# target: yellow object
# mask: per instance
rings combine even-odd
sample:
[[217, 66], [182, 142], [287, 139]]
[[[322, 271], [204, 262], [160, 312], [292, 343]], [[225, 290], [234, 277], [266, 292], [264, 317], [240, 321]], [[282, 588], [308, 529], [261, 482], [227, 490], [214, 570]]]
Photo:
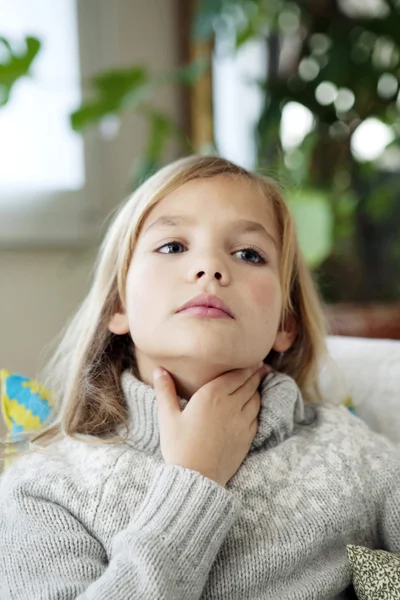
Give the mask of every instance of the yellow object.
[[[24, 376], [5, 370], [0, 370], [0, 400], [1, 410], [8, 432], [6, 438], [7, 443], [18, 439], [18, 434], [25, 432], [34, 432], [42, 427], [48, 420], [51, 414], [54, 405], [52, 401], [51, 392], [44, 386], [39, 383]], [[5, 453], [12, 454], [12, 450], [6, 447]], [[5, 461], [5, 467], [9, 466], [10, 461]]]

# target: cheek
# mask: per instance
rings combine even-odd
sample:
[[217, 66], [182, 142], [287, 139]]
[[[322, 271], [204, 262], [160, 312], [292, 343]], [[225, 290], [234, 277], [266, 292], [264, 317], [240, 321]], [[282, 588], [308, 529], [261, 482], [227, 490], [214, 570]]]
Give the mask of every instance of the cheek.
[[156, 270], [149, 264], [144, 261], [142, 261], [130, 269], [127, 279], [127, 310], [131, 320], [143, 320], [143, 315], [154, 315], [160, 303], [160, 298], [166, 298], [164, 281], [168, 279], [162, 270]]
[[142, 313], [146, 296], [148, 297], [148, 293], [150, 285], [147, 277], [139, 265], [133, 268], [131, 267], [128, 273], [126, 285], [126, 305], [129, 321], [136, 320], [138, 314]]
[[251, 305], [262, 311], [267, 309], [268, 311], [275, 310], [280, 312], [282, 301], [282, 296], [279, 282], [275, 275], [270, 274], [272, 276], [256, 278], [253, 280], [249, 280], [247, 287], [248, 292], [250, 296]]

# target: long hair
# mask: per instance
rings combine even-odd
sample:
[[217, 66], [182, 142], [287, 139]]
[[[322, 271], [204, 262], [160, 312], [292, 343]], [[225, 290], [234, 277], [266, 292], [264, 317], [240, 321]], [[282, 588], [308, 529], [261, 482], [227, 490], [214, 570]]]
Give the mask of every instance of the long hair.
[[[281, 356], [272, 350], [266, 359], [269, 364], [294, 378], [307, 399], [311, 399], [317, 389], [317, 373], [320, 360], [326, 352], [325, 340], [326, 334], [323, 315], [318, 295], [299, 248], [293, 219], [277, 184], [263, 175], [250, 172], [223, 158], [197, 155], [178, 160], [163, 168], [141, 185], [118, 211], [100, 248], [90, 291], [65, 331], [60, 344], [47, 365], [43, 382], [51, 390], [57, 407], [56, 416], [41, 432], [29, 436], [31, 450], [43, 448], [64, 435], [78, 439], [82, 436], [95, 436], [97, 444], [123, 442], [125, 438], [115, 433], [123, 426], [128, 430], [127, 411], [120, 381], [122, 372], [126, 369], [137, 370], [133, 341], [129, 335], [115, 335], [109, 331], [108, 324], [114, 313], [125, 309], [125, 289], [128, 270], [142, 225], [153, 206], [161, 199], [183, 184], [192, 180], [220, 175], [243, 178], [250, 183], [256, 184], [268, 202], [272, 203], [278, 227], [280, 242], [280, 276], [283, 293], [281, 327], [294, 320], [298, 328], [297, 336], [291, 348]], [[85, 437], [82, 441], [90, 443], [90, 438]], [[14, 452], [19, 451], [16, 442]]]

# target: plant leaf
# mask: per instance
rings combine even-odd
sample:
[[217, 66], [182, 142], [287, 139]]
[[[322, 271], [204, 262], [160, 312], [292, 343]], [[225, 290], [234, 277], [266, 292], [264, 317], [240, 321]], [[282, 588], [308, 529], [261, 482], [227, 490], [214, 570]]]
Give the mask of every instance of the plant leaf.
[[173, 81], [179, 84], [192, 85], [208, 71], [210, 61], [209, 57], [201, 57], [201, 58], [193, 62], [183, 66], [175, 70], [170, 76]]
[[333, 246], [333, 231], [334, 219], [330, 203], [326, 193], [315, 189], [304, 189], [296, 193], [293, 191], [286, 194], [286, 198], [294, 218], [296, 225], [299, 243], [308, 266], [313, 269], [317, 267], [328, 257], [332, 250]]
[[18, 55], [13, 53], [11, 45], [4, 37], [0, 39], [9, 53], [8, 61], [0, 63], [0, 84], [8, 86], [10, 90], [16, 81], [22, 77], [29, 75], [30, 68], [38, 53], [41, 47], [41, 42], [36, 38], [27, 36], [25, 39], [26, 51]]
[[119, 112], [128, 107], [132, 108], [136, 107], [149, 97], [152, 90], [152, 82], [146, 69], [140, 66], [136, 66], [130, 69], [106, 71], [94, 77], [93, 82], [94, 86], [98, 93], [97, 99], [83, 103], [79, 109], [73, 112], [70, 118], [72, 127], [75, 131], [79, 131], [109, 115]]

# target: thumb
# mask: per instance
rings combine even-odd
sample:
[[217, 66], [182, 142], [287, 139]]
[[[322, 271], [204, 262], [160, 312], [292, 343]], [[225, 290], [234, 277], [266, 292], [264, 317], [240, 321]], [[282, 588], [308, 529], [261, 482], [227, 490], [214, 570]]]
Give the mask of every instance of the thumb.
[[162, 419], [167, 417], [174, 413], [181, 412], [176, 392], [174, 381], [168, 372], [164, 369], [157, 367], [153, 373], [153, 384], [157, 400], [158, 409], [159, 415]]

